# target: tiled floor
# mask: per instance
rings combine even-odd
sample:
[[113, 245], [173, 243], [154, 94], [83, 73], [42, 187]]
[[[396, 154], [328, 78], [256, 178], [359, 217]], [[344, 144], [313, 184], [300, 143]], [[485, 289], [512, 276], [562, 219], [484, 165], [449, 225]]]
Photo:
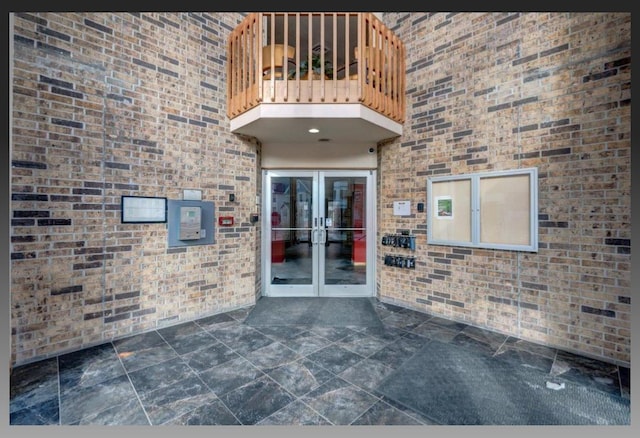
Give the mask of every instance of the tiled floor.
[[432, 339], [480, 350], [520, 364], [525, 364], [582, 385], [630, 398], [630, 369], [556, 350], [377, 301], [375, 307], [384, 325], [383, 329], [362, 328], [278, 327], [256, 329], [242, 323], [251, 307], [153, 331], [15, 368], [11, 377], [10, 423], [36, 425], [350, 425], [431, 425], [428, 412], [414, 412], [374, 390], [377, 384]]

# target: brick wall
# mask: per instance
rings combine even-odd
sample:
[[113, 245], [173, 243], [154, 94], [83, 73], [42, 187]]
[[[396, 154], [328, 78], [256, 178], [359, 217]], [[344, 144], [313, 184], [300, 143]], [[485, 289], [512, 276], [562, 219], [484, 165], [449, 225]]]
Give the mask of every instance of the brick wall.
[[[402, 137], [378, 148], [378, 236], [407, 229], [418, 236], [416, 270], [395, 269], [382, 264], [385, 247], [378, 247], [377, 288], [380, 299], [552, 346], [624, 363], [630, 362], [631, 305], [630, 278], [630, 92], [630, 14], [601, 13], [386, 13], [383, 20], [403, 40], [407, 50], [407, 119]], [[260, 227], [249, 223], [249, 213], [256, 211], [255, 196], [261, 192], [260, 147], [230, 133], [226, 117], [226, 35], [241, 21], [241, 14], [197, 13], [23, 13], [15, 15], [11, 203], [11, 273], [12, 363], [21, 363], [153, 328], [253, 304], [260, 289]], [[539, 252], [531, 253], [429, 245], [426, 239], [426, 213], [415, 212], [417, 202], [426, 202], [427, 177], [536, 166], [539, 171]], [[216, 203], [216, 214], [234, 215], [237, 226], [216, 230], [216, 244], [168, 250], [165, 224], [120, 224], [120, 195], [164, 196], [180, 200], [184, 188], [203, 190], [203, 199]], [[393, 200], [411, 199], [414, 214], [401, 218], [392, 215]]]
[[[259, 228], [249, 222], [249, 214], [257, 209], [255, 201], [259, 184], [259, 147], [229, 133], [226, 115], [226, 37], [242, 18], [241, 14], [171, 13], [19, 13], [15, 15], [14, 48], [14, 95], [11, 200], [11, 277], [12, 363], [21, 363], [161, 326], [254, 304], [259, 285]], [[166, 224], [121, 224], [120, 195], [153, 196], [182, 199], [182, 189], [201, 189], [203, 200], [215, 202], [215, 215], [235, 215], [235, 227], [215, 229], [215, 244], [168, 249]], [[229, 202], [229, 193], [236, 194], [236, 202]]]
[[[417, 235], [416, 271], [384, 266], [382, 260], [387, 247], [378, 246], [378, 293], [381, 300], [587, 355], [624, 363], [630, 363], [631, 312], [630, 264], [631, 242], [630, 190], [631, 182], [631, 17], [630, 13], [386, 13], [383, 20], [403, 41], [407, 50], [407, 119], [402, 137], [379, 148], [378, 235], [408, 230]], [[426, 238], [427, 213], [418, 213], [414, 205], [427, 200], [426, 186], [428, 177], [522, 168], [537, 167], [539, 174], [539, 252], [533, 253], [430, 245]], [[414, 213], [408, 217], [393, 216], [392, 202], [401, 199], [411, 199]]]

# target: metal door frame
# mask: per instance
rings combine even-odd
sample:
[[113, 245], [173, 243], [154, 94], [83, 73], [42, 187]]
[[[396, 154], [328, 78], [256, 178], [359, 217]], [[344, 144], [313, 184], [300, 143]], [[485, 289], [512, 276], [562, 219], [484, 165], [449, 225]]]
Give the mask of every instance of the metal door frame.
[[[318, 296], [335, 297], [375, 297], [376, 235], [376, 206], [375, 185], [376, 177], [375, 170], [282, 170], [263, 170], [262, 222], [262, 295], [267, 296], [305, 296], [314, 297]], [[325, 248], [322, 244], [326, 229], [319, 219], [326, 217], [324, 201], [324, 177], [366, 177], [366, 211], [365, 215], [366, 221], [365, 227], [367, 231], [366, 244], [366, 283], [362, 285], [330, 285], [324, 284], [325, 260]], [[312, 285], [271, 285], [271, 240], [272, 236], [271, 213], [271, 177], [298, 177], [312, 177], [313, 184], [312, 195], [312, 216], [316, 221], [312, 228], [312, 266], [313, 264]]]

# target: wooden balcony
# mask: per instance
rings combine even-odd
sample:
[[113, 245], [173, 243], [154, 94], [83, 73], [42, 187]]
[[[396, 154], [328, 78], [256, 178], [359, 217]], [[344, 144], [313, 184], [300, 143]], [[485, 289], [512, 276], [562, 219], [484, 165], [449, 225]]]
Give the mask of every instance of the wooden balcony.
[[[265, 122], [270, 118], [282, 119], [328, 115], [339, 124], [355, 117], [353, 127], [360, 125], [365, 131], [374, 132], [374, 141], [400, 135], [405, 116], [405, 56], [403, 43], [372, 13], [342, 13], [252, 13], [231, 33], [228, 43], [228, 92], [227, 113], [230, 118], [233, 132], [243, 133], [261, 138], [262, 129], [273, 131]], [[280, 126], [275, 122], [270, 127]]]

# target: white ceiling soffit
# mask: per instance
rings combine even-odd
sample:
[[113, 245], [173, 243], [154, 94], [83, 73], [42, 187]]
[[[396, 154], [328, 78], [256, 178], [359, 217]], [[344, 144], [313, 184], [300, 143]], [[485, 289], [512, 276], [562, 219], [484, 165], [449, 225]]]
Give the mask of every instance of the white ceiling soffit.
[[[402, 132], [402, 125], [358, 103], [352, 104], [266, 104], [260, 105], [231, 120], [230, 127], [232, 132], [257, 138], [262, 144], [277, 143], [307, 143], [319, 141], [328, 141], [338, 143], [358, 143], [375, 144], [381, 141], [400, 136]], [[316, 128], [320, 132], [312, 134], [308, 132], [312, 128]]]

